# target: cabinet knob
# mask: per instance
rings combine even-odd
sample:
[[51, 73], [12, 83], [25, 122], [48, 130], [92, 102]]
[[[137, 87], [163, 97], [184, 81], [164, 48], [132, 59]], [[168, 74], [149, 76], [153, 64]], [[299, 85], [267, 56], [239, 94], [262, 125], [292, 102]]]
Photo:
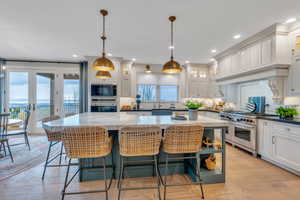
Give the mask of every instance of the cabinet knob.
[[290, 131], [290, 128], [286, 128], [286, 131]]

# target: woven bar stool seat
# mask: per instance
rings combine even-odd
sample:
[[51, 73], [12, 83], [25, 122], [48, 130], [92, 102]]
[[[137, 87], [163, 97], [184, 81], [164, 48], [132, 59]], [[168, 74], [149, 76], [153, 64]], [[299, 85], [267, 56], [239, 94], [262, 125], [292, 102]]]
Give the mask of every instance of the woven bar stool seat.
[[[62, 128], [52, 128], [51, 130], [45, 129], [44, 130], [46, 134], [49, 144], [48, 150], [42, 176], [42, 180], [44, 180], [45, 176], [46, 170], [48, 167], [59, 167], [66, 166], [68, 165], [63, 165], [61, 164], [62, 160], [63, 150], [63, 144], [61, 141], [61, 136]], [[60, 119], [60, 116], [56, 115], [54, 115], [43, 119], [42, 122], [43, 123]], [[53, 147], [56, 145], [58, 145], [61, 144], [59, 153], [52, 156], [51, 155], [52, 150], [53, 152]], [[58, 157], [59, 159], [59, 164], [50, 164], [57, 159]]]
[[[204, 129], [201, 125], [174, 125], [166, 128], [164, 133], [162, 149], [165, 154], [166, 152], [165, 175], [164, 180], [160, 177], [162, 181], [164, 188], [164, 200], [166, 199], [166, 191], [168, 186], [177, 186], [196, 185], [194, 184], [200, 185], [202, 199], [204, 199], [204, 194], [202, 185], [202, 181], [200, 177], [200, 157], [199, 153], [201, 149]], [[195, 173], [197, 177], [197, 182], [188, 183], [180, 184], [167, 184], [168, 166], [168, 162], [171, 158], [173, 160], [196, 159], [196, 171]], [[169, 158], [168, 154], [195, 154], [194, 156], [180, 157], [175, 157]]]
[[[128, 190], [153, 189], [157, 189], [159, 198], [160, 200], [160, 180], [158, 174], [158, 165], [157, 156], [159, 152], [161, 141], [162, 136], [160, 127], [156, 126], [129, 126], [121, 128], [119, 132], [119, 148], [121, 165], [120, 170], [118, 184], [118, 200], [120, 200], [121, 195], [121, 191]], [[149, 156], [153, 157], [153, 160], [147, 160], [147, 162], [154, 162], [155, 171], [157, 176], [157, 186], [151, 187], [142, 187], [126, 188], [122, 187], [122, 182], [124, 178], [123, 176], [125, 168], [130, 166], [125, 163], [142, 162], [146, 160], [128, 160], [127, 162], [123, 159], [125, 158], [129, 159], [133, 157], [138, 157], [141, 156]]]
[[[65, 180], [65, 182], [62, 193], [62, 200], [64, 199], [65, 195], [86, 194], [88, 193], [105, 192], [106, 200], [108, 200], [108, 192], [112, 182], [112, 178], [114, 177], [114, 171], [109, 183], [107, 183], [106, 174], [106, 157], [111, 153], [112, 149], [113, 140], [109, 135], [107, 129], [99, 126], [94, 127], [86, 126], [80, 127], [68, 127], [63, 130], [61, 134], [61, 138], [63, 142], [65, 149], [66, 154], [69, 159]], [[67, 187], [78, 173], [80, 171], [80, 167], [70, 179], [68, 178], [70, 166], [82, 164], [86, 161], [82, 160], [83, 159], [89, 159], [93, 160], [87, 164], [95, 165], [96, 163], [95, 158], [101, 158], [102, 162], [101, 162], [104, 175], [105, 188], [102, 190], [97, 190], [77, 192], [66, 192]], [[80, 161], [79, 163], [72, 163], [72, 159], [81, 159]], [[114, 169], [114, 165], [112, 164], [112, 169]], [[112, 162], [113, 164], [113, 156], [112, 158]]]

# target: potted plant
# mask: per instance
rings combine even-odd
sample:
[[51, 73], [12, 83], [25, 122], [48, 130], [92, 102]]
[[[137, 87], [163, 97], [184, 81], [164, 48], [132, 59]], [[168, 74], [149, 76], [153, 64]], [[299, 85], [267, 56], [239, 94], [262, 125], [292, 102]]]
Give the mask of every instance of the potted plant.
[[288, 108], [280, 107], [276, 109], [276, 114], [278, 114], [280, 118], [281, 119], [290, 120], [294, 118], [294, 116], [298, 116], [298, 113], [296, 109], [294, 108]]
[[198, 118], [198, 109], [203, 106], [202, 105], [200, 102], [196, 101], [195, 101], [190, 100], [186, 102], [185, 105], [189, 110], [188, 113], [189, 111], [189, 120], [197, 120]]

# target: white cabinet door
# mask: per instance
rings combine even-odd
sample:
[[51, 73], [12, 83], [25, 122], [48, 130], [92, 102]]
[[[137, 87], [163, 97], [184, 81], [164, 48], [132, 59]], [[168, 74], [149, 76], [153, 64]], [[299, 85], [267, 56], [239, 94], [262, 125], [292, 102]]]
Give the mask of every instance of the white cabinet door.
[[250, 62], [250, 54], [251, 50], [250, 52], [251, 49], [250, 48], [246, 48], [242, 50], [241, 53], [241, 71], [243, 72], [249, 70]]
[[131, 97], [131, 86], [130, 79], [123, 79], [121, 82], [121, 97]]
[[261, 44], [259, 43], [255, 45], [250, 48], [250, 66], [251, 68], [255, 68], [259, 66], [261, 62], [260, 63], [261, 48]]
[[261, 52], [262, 50], [261, 55], [261, 59], [262, 65], [266, 65], [272, 63], [272, 38], [268, 38], [267, 40], [262, 41]]
[[298, 57], [297, 58], [294, 54], [292, 64], [290, 70], [291, 70], [290, 77], [290, 91], [291, 95], [300, 95], [300, 81], [299, 77], [300, 73], [300, 56]]
[[269, 121], [263, 121], [262, 125], [261, 129], [262, 127], [261, 133], [258, 133], [262, 135], [258, 137], [259, 139], [260, 140], [258, 145], [261, 153], [260, 154], [265, 157], [272, 160], [273, 154], [272, 134], [273, 128], [273, 123]]
[[300, 158], [299, 154], [300, 144], [300, 135], [299, 133], [300, 129], [296, 129], [296, 133], [290, 128], [286, 126], [283, 127], [275, 126], [273, 132], [272, 138], [273, 146], [273, 160], [285, 166], [300, 172]]
[[240, 72], [241, 71], [240, 66], [240, 52], [233, 54], [231, 58], [231, 65], [230, 74], [235, 74]]

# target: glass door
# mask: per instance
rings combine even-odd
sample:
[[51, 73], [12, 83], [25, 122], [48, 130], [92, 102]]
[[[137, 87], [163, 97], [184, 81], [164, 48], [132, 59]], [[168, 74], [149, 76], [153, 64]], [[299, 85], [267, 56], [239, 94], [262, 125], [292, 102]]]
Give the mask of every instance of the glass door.
[[9, 88], [8, 93], [8, 104], [5, 110], [10, 112], [11, 114], [10, 118], [24, 120], [25, 116], [24, 112], [26, 109], [30, 109], [31, 101], [30, 103], [29, 92], [29, 73], [27, 72], [9, 72], [8, 75], [8, 84]]
[[28, 109], [31, 111], [31, 114], [28, 127], [30, 132], [39, 133], [43, 132], [41, 124], [42, 120], [54, 114], [54, 88], [55, 74], [51, 73], [43, 73], [32, 71], [22, 72], [24, 71], [8, 71], [8, 82], [7, 109], [11, 114], [11, 118], [25, 120], [25, 110]]

